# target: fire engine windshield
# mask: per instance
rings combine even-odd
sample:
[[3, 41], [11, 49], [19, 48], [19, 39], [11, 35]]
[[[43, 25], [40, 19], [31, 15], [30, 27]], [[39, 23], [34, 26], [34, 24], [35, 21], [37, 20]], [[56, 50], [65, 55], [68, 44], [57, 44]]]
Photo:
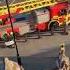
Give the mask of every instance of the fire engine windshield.
[[47, 22], [50, 20], [50, 13], [48, 9], [43, 9], [45, 8], [41, 9], [35, 10], [35, 12], [37, 16], [37, 21], [38, 23]]

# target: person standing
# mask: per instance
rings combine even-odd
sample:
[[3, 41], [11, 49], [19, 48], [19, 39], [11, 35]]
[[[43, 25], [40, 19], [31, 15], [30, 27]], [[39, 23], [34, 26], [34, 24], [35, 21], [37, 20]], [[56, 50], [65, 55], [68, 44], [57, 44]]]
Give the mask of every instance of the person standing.
[[64, 53], [65, 55], [65, 44], [64, 43], [60, 45], [60, 48], [59, 53], [63, 55]]

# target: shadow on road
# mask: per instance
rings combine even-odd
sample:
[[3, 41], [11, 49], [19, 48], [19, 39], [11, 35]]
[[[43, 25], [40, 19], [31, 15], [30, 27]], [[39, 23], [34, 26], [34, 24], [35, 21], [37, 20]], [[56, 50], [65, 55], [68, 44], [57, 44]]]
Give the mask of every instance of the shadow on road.
[[[56, 66], [56, 61], [58, 54], [58, 48], [54, 48], [50, 50], [45, 49], [45, 52], [43, 52], [33, 55], [25, 57], [26, 56], [21, 56], [21, 58], [22, 64], [25, 70], [55, 70]], [[4, 70], [4, 62], [3, 61], [4, 57], [0, 57], [0, 70]], [[70, 49], [69, 44], [67, 47], [66, 45], [67, 54], [66, 52], [67, 56], [69, 56], [69, 52], [68, 52]], [[14, 57], [9, 57], [9, 59], [10, 59], [17, 62], [16, 56]]]

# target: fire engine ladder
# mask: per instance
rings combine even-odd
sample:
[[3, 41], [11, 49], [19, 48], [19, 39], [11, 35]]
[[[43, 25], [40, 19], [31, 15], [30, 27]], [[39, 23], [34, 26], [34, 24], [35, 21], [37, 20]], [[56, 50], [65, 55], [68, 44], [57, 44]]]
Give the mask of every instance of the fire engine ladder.
[[[34, 10], [40, 8], [53, 5], [58, 3], [54, 0], [29, 0], [24, 2], [23, 2], [10, 5], [10, 12], [12, 13], [16, 13], [18, 10], [18, 13], [22, 13]], [[7, 9], [7, 7], [5, 6], [1, 7], [0, 8], [0, 15], [8, 14]]]

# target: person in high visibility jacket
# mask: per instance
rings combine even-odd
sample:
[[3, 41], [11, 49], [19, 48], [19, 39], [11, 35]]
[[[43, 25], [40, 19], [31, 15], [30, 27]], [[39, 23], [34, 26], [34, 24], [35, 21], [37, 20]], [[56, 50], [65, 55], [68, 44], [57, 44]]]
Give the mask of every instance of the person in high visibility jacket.
[[69, 70], [69, 64], [70, 66], [69, 62], [69, 58], [70, 57], [66, 56], [65, 51], [65, 44], [61, 44], [60, 46], [59, 55], [57, 61], [57, 66], [58, 70]]
[[58, 58], [56, 62], [57, 68], [59, 69], [61, 65], [61, 60], [63, 57], [64, 55], [65, 57], [65, 46], [66, 45], [62, 44], [61, 43], [59, 51]]
[[64, 43], [60, 45], [60, 48], [59, 53], [61, 54], [65, 54], [65, 44]]
[[12, 31], [10, 34], [5, 32], [2, 37], [3, 41], [5, 41], [5, 42], [13, 40], [14, 37], [13, 36]]
[[14, 37], [12, 31], [10, 34], [6, 33], [3, 34], [2, 39], [5, 43], [6, 46], [9, 47], [14, 47]]
[[69, 62], [69, 57], [65, 56], [67, 55], [62, 55], [62, 57], [60, 61], [60, 65], [59, 70], [69, 70], [70, 67], [68, 66], [70, 65]]

